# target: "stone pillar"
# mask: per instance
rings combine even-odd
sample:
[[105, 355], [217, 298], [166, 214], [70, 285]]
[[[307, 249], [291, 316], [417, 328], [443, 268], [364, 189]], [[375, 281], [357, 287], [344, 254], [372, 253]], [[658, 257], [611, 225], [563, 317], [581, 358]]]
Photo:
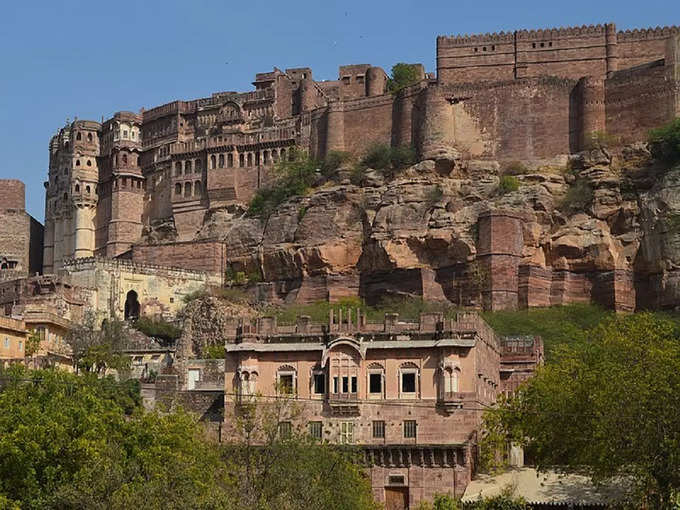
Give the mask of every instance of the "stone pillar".
[[593, 134], [597, 132], [605, 133], [605, 100], [604, 79], [589, 76], [581, 79], [579, 83], [581, 94], [581, 150], [586, 150], [591, 142]]
[[453, 132], [454, 126], [453, 107], [444, 97], [438, 87], [434, 85], [430, 85], [425, 90], [423, 94], [423, 117], [419, 119], [420, 125], [419, 147], [422, 159], [432, 159], [442, 147], [450, 147], [453, 143]]
[[606, 35], [606, 76], [611, 77], [618, 69], [618, 60], [619, 56], [618, 54], [617, 37], [616, 24], [610, 23], [605, 25]]
[[482, 272], [482, 294], [484, 309], [489, 310], [513, 310], [518, 308], [518, 294], [519, 288], [518, 271], [523, 247], [522, 216], [516, 212], [498, 210], [485, 212], [480, 215], [478, 222], [478, 234], [477, 259]]
[[344, 113], [343, 106], [341, 102], [330, 103], [327, 114], [326, 152], [327, 155], [330, 151], [345, 151], [344, 130]]
[[43, 272], [46, 274], [50, 274], [54, 272], [54, 219], [48, 217], [47, 211], [45, 215], [46, 218], [44, 232], [43, 261]]

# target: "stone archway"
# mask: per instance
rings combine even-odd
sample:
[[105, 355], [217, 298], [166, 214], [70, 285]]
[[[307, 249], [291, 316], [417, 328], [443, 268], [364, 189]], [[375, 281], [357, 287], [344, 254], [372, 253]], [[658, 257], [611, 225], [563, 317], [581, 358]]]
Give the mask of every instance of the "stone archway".
[[125, 307], [124, 316], [125, 320], [135, 320], [139, 318], [140, 312], [140, 304], [138, 300], [138, 295], [136, 291], [130, 290], [127, 294], [125, 303]]

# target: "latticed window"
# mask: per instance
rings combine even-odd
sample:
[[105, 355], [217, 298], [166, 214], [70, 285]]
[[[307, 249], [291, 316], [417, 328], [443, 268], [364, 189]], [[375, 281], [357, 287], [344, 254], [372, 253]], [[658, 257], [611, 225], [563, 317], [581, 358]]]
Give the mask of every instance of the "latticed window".
[[373, 421], [372, 424], [372, 432], [373, 438], [385, 438], [385, 422], [383, 421]]
[[416, 438], [416, 434], [417, 424], [415, 420], [405, 420], [403, 424], [404, 430], [404, 438]]
[[282, 438], [290, 438], [292, 431], [292, 427], [291, 422], [279, 422], [278, 428], [279, 432], [279, 436]]
[[321, 421], [311, 421], [313, 422], [309, 422], [309, 432], [310, 436], [316, 439], [322, 439], [322, 436], [323, 426]]
[[340, 433], [340, 442], [343, 444], [349, 444], [353, 443], [353, 428], [354, 422], [341, 422]]

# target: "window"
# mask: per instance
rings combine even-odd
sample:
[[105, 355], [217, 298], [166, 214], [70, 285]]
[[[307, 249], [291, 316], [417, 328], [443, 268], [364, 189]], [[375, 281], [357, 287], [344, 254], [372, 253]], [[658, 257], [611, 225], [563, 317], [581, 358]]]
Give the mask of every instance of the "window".
[[8, 337], [5, 337], [4, 344], [5, 348], [9, 348], [10, 346], [10, 341]]
[[333, 393], [337, 394], [339, 392], [338, 383], [338, 378], [339, 377], [335, 376], [333, 378]]
[[75, 192], [78, 193], [80, 192], [80, 188], [79, 184], [76, 184], [75, 187]]
[[286, 365], [280, 368], [277, 373], [277, 386], [279, 393], [284, 394], [295, 394], [296, 387], [295, 382], [296, 382], [295, 377], [296, 373], [294, 367]]
[[357, 378], [356, 376], [352, 376], [351, 379], [351, 393], [357, 393], [358, 389], [357, 384]]
[[213, 169], [216, 167], [216, 159], [215, 155], [211, 155], [210, 160], [210, 168]]
[[176, 162], [175, 165], [175, 176], [181, 176], [182, 174], [182, 167], [181, 162]]
[[200, 379], [200, 369], [188, 369], [187, 388], [189, 390], [194, 390], [197, 384]]
[[230, 154], [227, 154], [227, 164], [230, 168], [234, 166], [234, 157], [232, 153], [228, 153]]
[[280, 438], [287, 439], [291, 437], [292, 429], [292, 427], [291, 422], [279, 422], [278, 426], [278, 430]]
[[23, 343], [20, 339], [18, 342], [18, 349], [21, 350], [22, 350], [23, 347]]
[[446, 393], [453, 393], [459, 391], [459, 381], [460, 369], [456, 368], [449, 368], [444, 369], [444, 389]]
[[88, 142], [92, 142], [93, 141], [93, 137], [92, 133], [88, 133], [87, 137], [88, 141]]
[[77, 141], [80, 141], [81, 139], [81, 134], [82, 133], [78, 132], [76, 138]]
[[416, 389], [416, 373], [402, 373], [402, 393], [415, 393]]
[[80, 166], [80, 160], [76, 160], [76, 162], [75, 166]]
[[418, 366], [411, 362], [402, 364], [400, 368], [399, 381], [400, 396], [403, 398], [415, 398], [418, 391]]
[[185, 174], [188, 174], [192, 172], [192, 162], [193, 161], [189, 160], [185, 162]]
[[239, 167], [243, 167], [245, 166], [244, 161], [244, 154], [239, 154]]
[[222, 154], [221, 153], [218, 157], [218, 167], [223, 169], [225, 160], [224, 159], [224, 155]]
[[343, 444], [349, 444], [353, 443], [353, 428], [354, 422], [340, 422], [340, 442]]
[[122, 162], [124, 166], [127, 166], [128, 162], [127, 154], [124, 153], [122, 156]]
[[192, 184], [189, 182], [188, 182], [184, 184], [184, 196], [186, 197], [190, 197], [192, 193]]
[[91, 159], [90, 161], [89, 158], [86, 162], [86, 165], [89, 167], [93, 166], [92, 165]]
[[309, 422], [309, 432], [310, 436], [316, 439], [322, 439], [322, 435], [323, 427], [322, 422], [318, 421], [311, 421], [313, 422]]
[[374, 365], [369, 366], [368, 374], [369, 380], [369, 396], [377, 396], [382, 395], [383, 389], [383, 376], [384, 372], [381, 366], [377, 364], [372, 364]]
[[321, 372], [313, 373], [313, 383], [314, 385], [313, 390], [314, 394], [325, 394], [325, 374]]
[[403, 475], [389, 475], [388, 478], [389, 485], [405, 485], [405, 476]]
[[349, 76], [345, 76], [341, 78], [344, 85], [349, 85], [351, 81], [351, 77]]
[[373, 421], [372, 424], [372, 434], [373, 438], [380, 438], [384, 439], [385, 437], [385, 422], [383, 421]]
[[416, 438], [416, 434], [417, 424], [415, 420], [406, 420], [403, 422], [404, 438]]
[[194, 184], [194, 191], [195, 195], [201, 195], [202, 191], [202, 185], [201, 181], [196, 181]]
[[123, 138], [126, 139], [128, 138], [128, 132], [127, 130], [123, 130]]
[[180, 183], [176, 183], [175, 186], [175, 195], [180, 196], [182, 192], [182, 186]]

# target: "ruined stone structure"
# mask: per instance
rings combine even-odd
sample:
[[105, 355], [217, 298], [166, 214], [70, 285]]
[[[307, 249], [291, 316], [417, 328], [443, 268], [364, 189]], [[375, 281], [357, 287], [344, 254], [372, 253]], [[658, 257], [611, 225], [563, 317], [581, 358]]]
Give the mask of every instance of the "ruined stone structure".
[[0, 179], [0, 281], [25, 277], [42, 271], [43, 233], [43, 228], [41, 224], [27, 213], [25, 209], [25, 188], [24, 183], [18, 180]]
[[[413, 507], [423, 499], [431, 500], [435, 493], [449, 492], [461, 496], [475, 469], [477, 437], [483, 412], [502, 392], [513, 391], [543, 360], [543, 347], [539, 337], [500, 339], [476, 313], [461, 313], [454, 319], [446, 319], [440, 314], [422, 314], [418, 323], [401, 322], [397, 314], [386, 314], [383, 324], [370, 323], [357, 309], [331, 312], [328, 324], [311, 324], [309, 317], [299, 317], [294, 325], [278, 325], [274, 318], [260, 318], [254, 324], [244, 320], [226, 332], [225, 397], [225, 437], [230, 437], [242, 402], [251, 402], [257, 392], [260, 405], [267, 405], [282, 394], [290, 395], [293, 406], [298, 406], [294, 419], [285, 415], [280, 424], [281, 431], [291, 427], [309, 431], [312, 436], [333, 442], [356, 444], [364, 450], [375, 497], [388, 505], [395, 498], [401, 498]], [[197, 388], [201, 383], [200, 370], [195, 376]]]
[[336, 81], [315, 81], [308, 67], [256, 74], [253, 92], [218, 92], [207, 98], [174, 102], [136, 113], [120, 112], [103, 123], [78, 120], [63, 127], [50, 143], [50, 169], [47, 187], [44, 263], [46, 273], [60, 269], [65, 259], [94, 256], [118, 257], [138, 241], [143, 231], [161, 223], [169, 224], [173, 240], [193, 240], [209, 211], [247, 202], [257, 188], [267, 182], [271, 166], [297, 145], [320, 157], [335, 149], [361, 154], [373, 142], [416, 146], [423, 158], [434, 157], [442, 147], [455, 147], [472, 158], [539, 160], [580, 150], [593, 133], [602, 132], [627, 140], [642, 139], [648, 130], [680, 115], [678, 27], [620, 32], [610, 25], [437, 38], [437, 78], [421, 73], [422, 81], [395, 94], [386, 93], [387, 77], [382, 69], [368, 65], [341, 66]]

